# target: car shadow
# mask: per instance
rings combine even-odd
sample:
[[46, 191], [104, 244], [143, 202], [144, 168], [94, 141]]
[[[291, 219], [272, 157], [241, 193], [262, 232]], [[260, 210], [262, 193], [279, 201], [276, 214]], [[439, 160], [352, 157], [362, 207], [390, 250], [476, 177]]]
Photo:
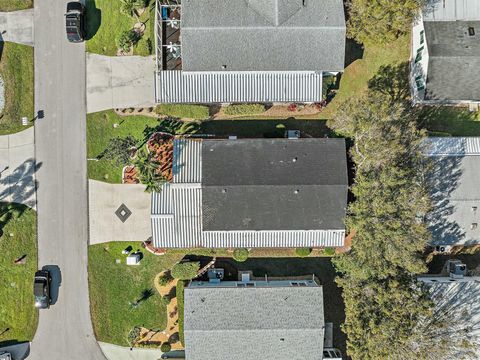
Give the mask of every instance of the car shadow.
[[50, 290], [51, 300], [51, 305], [53, 305], [57, 302], [59, 293], [59, 289], [61, 285], [62, 281], [62, 278], [60, 268], [56, 265], [46, 265], [42, 267], [42, 270], [47, 270], [50, 272], [51, 280], [51, 286]]
[[99, 29], [101, 24], [102, 16], [101, 10], [96, 7], [96, 0], [86, 0], [85, 9], [85, 30], [86, 34], [85, 36], [85, 40], [89, 40], [95, 36]]

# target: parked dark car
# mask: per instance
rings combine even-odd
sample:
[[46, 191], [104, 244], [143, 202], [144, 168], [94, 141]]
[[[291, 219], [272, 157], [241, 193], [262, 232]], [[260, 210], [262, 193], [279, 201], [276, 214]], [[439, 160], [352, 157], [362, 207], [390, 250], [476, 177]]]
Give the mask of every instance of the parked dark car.
[[85, 13], [85, 8], [83, 4], [79, 2], [69, 2], [67, 5], [67, 10], [65, 15], [66, 21], [66, 29], [67, 37], [68, 41], [76, 43], [84, 41], [85, 35], [85, 23], [84, 19]]
[[35, 273], [34, 286], [34, 290], [35, 306], [36, 308], [45, 309], [50, 307], [51, 301], [50, 288], [51, 280], [51, 276], [48, 270], [39, 270]]

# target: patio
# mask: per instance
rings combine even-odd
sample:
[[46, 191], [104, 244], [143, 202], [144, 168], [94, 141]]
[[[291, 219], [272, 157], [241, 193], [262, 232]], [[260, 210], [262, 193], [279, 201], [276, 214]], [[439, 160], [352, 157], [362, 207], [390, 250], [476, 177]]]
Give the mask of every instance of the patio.
[[156, 36], [155, 35], [157, 54], [157, 70], [182, 70], [181, 47], [181, 7], [178, 3], [172, 4], [162, 4], [157, 1], [156, 6], [156, 20], [157, 26], [155, 30]]

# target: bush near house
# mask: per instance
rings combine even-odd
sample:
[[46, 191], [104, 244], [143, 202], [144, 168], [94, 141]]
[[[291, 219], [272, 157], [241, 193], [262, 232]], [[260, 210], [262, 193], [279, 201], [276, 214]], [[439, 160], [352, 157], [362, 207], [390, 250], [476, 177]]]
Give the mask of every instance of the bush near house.
[[163, 343], [162, 343], [161, 347], [161, 351], [164, 353], [169, 352], [171, 349], [171, 345], [167, 342]]
[[173, 266], [171, 272], [172, 276], [177, 279], [182, 280], [190, 280], [194, 278], [197, 274], [197, 273], [200, 268], [200, 263], [198, 262], [185, 262], [181, 263], [178, 263]]
[[238, 248], [240, 249], [235, 249], [233, 253], [233, 258], [238, 262], [243, 262], [247, 260], [249, 255], [249, 253], [248, 249], [244, 248]]
[[196, 119], [209, 119], [209, 107], [205, 105], [183, 104], [159, 104], [155, 110], [157, 114], [179, 118]]
[[264, 112], [266, 107], [262, 104], [233, 104], [226, 106], [223, 110], [224, 114], [233, 116], [236, 115], [251, 115], [260, 114]]
[[166, 286], [173, 280], [171, 276], [171, 275], [167, 273], [160, 277], [158, 281], [160, 286]]
[[333, 256], [335, 253], [335, 248], [329, 247], [328, 247], [323, 250], [323, 254], [327, 256]]
[[296, 248], [295, 250], [295, 254], [299, 257], [307, 257], [311, 254], [312, 250], [311, 248]]
[[180, 341], [184, 346], [184, 291], [185, 285], [184, 281], [178, 281], [176, 289], [177, 301], [178, 313], [178, 317], [179, 333]]

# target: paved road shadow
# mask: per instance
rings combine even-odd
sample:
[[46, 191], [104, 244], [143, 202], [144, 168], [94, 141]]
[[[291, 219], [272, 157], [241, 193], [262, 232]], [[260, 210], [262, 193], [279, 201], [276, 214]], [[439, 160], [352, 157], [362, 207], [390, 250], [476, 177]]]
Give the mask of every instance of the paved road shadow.
[[46, 265], [42, 267], [42, 270], [48, 270], [50, 273], [52, 279], [51, 282], [51, 305], [54, 305], [58, 300], [59, 289], [61, 285], [62, 281], [62, 278], [60, 268], [56, 265]]

